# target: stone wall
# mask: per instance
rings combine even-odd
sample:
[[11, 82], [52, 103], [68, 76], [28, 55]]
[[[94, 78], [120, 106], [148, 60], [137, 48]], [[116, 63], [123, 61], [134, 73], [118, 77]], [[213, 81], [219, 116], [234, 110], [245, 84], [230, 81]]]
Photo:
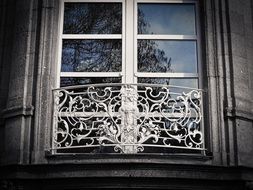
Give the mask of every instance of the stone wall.
[[229, 50], [230, 55], [229, 59], [231, 66], [231, 82], [233, 86], [232, 90], [233, 94], [232, 96], [233, 106], [232, 108], [228, 108], [230, 112], [229, 116], [229, 120], [234, 122], [233, 125], [229, 126], [231, 131], [230, 135], [235, 139], [235, 144], [232, 148], [237, 152], [236, 161], [238, 165], [241, 165], [253, 167], [252, 154], [253, 156], [253, 146], [252, 148], [253, 140], [253, 98], [252, 100], [253, 92], [253, 88], [252, 84], [253, 78], [253, 35], [253, 25], [252, 14], [253, 16], [252, 0], [247, 0], [242, 2], [234, 0], [229, 1], [229, 6], [225, 8], [229, 9], [229, 19], [228, 24], [230, 28], [229, 29], [228, 40], [230, 40], [229, 45]]

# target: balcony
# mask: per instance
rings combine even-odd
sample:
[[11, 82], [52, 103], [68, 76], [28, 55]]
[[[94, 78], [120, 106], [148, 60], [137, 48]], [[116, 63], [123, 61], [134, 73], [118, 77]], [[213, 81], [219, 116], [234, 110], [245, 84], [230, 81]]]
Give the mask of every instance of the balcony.
[[204, 144], [202, 90], [175, 86], [147, 84], [93, 84], [95, 85], [72, 86], [53, 90], [54, 102], [53, 118], [52, 143], [51, 152], [54, 154], [79, 153], [119, 153], [124, 154], [157, 153], [188, 152], [201, 151], [205, 149]]

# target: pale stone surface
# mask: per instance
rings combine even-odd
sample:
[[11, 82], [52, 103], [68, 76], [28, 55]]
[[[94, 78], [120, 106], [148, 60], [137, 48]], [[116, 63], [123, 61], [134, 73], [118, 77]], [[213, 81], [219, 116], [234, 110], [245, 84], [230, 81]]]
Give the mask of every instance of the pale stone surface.
[[253, 153], [253, 131], [253, 127], [252, 122], [248, 121], [246, 121], [240, 120], [242, 121], [238, 121], [236, 126], [237, 128], [237, 133], [238, 149], [239, 165], [253, 167], [252, 157]]

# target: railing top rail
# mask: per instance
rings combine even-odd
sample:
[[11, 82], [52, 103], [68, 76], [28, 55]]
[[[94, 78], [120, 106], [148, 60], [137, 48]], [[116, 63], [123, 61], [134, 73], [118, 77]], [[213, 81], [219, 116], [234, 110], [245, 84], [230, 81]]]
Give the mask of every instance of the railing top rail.
[[205, 90], [203, 89], [193, 88], [184, 86], [168, 85], [162, 84], [158, 84], [140, 83], [99, 83], [101, 84], [96, 84], [78, 85], [71, 86], [56, 88], [52, 90], [54, 91], [61, 90], [66, 89], [64, 90], [78, 89], [92, 87], [90, 86], [97, 87], [105, 87], [122, 86], [126, 85], [133, 86], [141, 86], [158, 87], [162, 87], [173, 88], [184, 89], [195, 90], [203, 92], [205, 92]]

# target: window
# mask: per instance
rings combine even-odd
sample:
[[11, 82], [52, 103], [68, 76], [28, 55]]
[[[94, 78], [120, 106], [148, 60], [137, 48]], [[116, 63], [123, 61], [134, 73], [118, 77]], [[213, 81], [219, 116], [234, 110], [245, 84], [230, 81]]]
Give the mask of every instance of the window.
[[180, 3], [180, 1], [130, 1], [125, 2], [121, 1], [65, 1], [62, 16], [62, 29], [59, 65], [60, 73], [60, 86], [68, 86], [82, 84], [118, 82], [129, 83], [158, 83], [198, 88], [199, 70], [201, 71], [198, 54], [200, 50], [199, 35], [196, 13], [197, 5], [193, 0], [186, 3]]
[[141, 0], [101, 0], [97, 1], [87, 0], [66, 0], [62, 3], [60, 44], [59, 53], [59, 79], [57, 83], [60, 88], [54, 91], [55, 101], [55, 107], [53, 149], [60, 153], [78, 152], [83, 153], [105, 152], [110, 153], [114, 152], [135, 153], [143, 152], [148, 153], [158, 153], [175, 152], [180, 149], [185, 149], [193, 151], [204, 150], [202, 126], [202, 93], [198, 89], [201, 85], [200, 43], [198, 17], [198, 6], [197, 1], [189, 1], [173, 0], [169, 1]]
[[196, 5], [193, 3], [138, 3], [138, 26], [137, 43], [138, 51], [137, 70], [138, 82], [151, 83], [158, 83], [198, 88], [198, 78], [197, 37], [196, 21], [195, 14]]
[[123, 49], [122, 34], [122, 3], [114, 2], [99, 2], [95, 1], [93, 2], [85, 2], [79, 3], [66, 2], [64, 5], [62, 38], [61, 65], [60, 70], [61, 76], [60, 85], [65, 86], [83, 84], [121, 82], [122, 62], [124, 59], [122, 49]]

